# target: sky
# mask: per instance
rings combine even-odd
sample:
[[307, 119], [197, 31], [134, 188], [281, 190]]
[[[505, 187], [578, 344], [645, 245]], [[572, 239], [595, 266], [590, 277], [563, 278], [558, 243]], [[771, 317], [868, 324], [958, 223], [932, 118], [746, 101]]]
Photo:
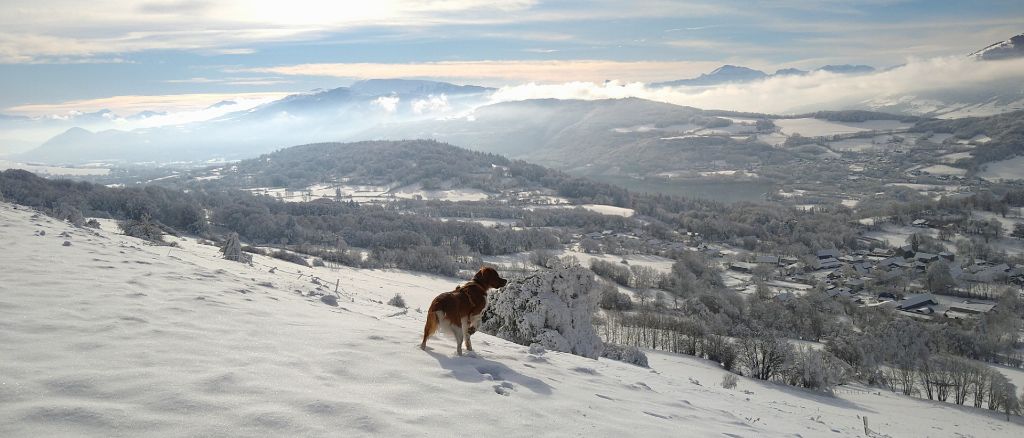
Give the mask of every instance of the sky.
[[146, 1], [121, 0], [67, 1], [0, 2], [0, 114], [47, 115], [110, 109], [123, 115], [144, 110], [167, 111], [204, 108], [217, 101], [232, 99], [259, 102], [292, 93], [347, 85], [359, 79], [396, 77], [437, 79], [462, 84], [535, 87], [566, 82], [650, 82], [694, 77], [726, 63], [770, 71], [787, 67], [809, 69], [828, 64], [866, 64], [882, 68], [935, 57], [959, 57], [1024, 31], [1024, 9], [1019, 0], [964, 1], [838, 0], [773, 0], [758, 2], [727, 0], [544, 1], [534, 0], [336, 1], [194, 0]]

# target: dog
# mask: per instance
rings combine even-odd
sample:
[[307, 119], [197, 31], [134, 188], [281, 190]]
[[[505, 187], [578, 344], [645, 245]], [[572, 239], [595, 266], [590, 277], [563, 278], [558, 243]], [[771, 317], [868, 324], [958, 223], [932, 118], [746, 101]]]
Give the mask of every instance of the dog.
[[475, 275], [472, 280], [450, 292], [440, 294], [433, 300], [428, 310], [423, 337], [420, 348], [425, 350], [427, 339], [440, 328], [448, 331], [454, 336], [457, 343], [457, 355], [463, 355], [462, 345], [464, 340], [466, 350], [473, 351], [470, 336], [475, 333], [486, 305], [487, 292], [491, 289], [498, 289], [503, 287], [507, 284], [507, 280], [500, 277], [495, 269], [488, 267], [483, 267]]

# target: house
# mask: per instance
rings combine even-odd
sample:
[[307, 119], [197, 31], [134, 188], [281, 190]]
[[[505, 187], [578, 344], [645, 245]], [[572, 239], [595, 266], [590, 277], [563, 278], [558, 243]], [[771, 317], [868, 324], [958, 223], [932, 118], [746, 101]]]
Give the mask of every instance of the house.
[[925, 228], [929, 228], [933, 225], [927, 220], [923, 219], [918, 219], [913, 221], [911, 224], [914, 227]]
[[849, 263], [853, 263], [863, 261], [863, 258], [861, 257], [850, 255], [844, 255], [838, 258], [838, 260], [842, 262]]
[[981, 315], [989, 312], [993, 310], [995, 306], [994, 304], [975, 303], [965, 302], [950, 304], [948, 308], [943, 314], [946, 317], [952, 319], [972, 319], [977, 318]]
[[879, 257], [889, 257], [893, 255], [893, 253], [891, 250], [884, 248], [876, 247], [871, 250], [871, 255]]
[[842, 266], [841, 262], [834, 258], [830, 258], [820, 259], [820, 258], [816, 261], [816, 265], [814, 267], [815, 270], [836, 269]]
[[755, 257], [754, 263], [759, 264], [768, 264], [776, 266], [780, 265], [780, 257], [772, 255], [760, 255]]
[[849, 298], [853, 295], [851, 290], [849, 288], [841, 287], [839, 288], [835, 288], [830, 290], [825, 293], [831, 298]]
[[739, 262], [733, 262], [729, 264], [729, 269], [734, 271], [746, 273], [752, 273], [754, 269], [755, 269], [757, 265], [753, 263]]
[[948, 262], [954, 262], [955, 260], [955, 256], [953, 253], [946, 251], [938, 253], [939, 257], [943, 259]]
[[962, 313], [973, 314], [984, 314], [993, 311], [996, 305], [994, 304], [978, 303], [964, 302], [962, 303], [954, 303], [949, 305], [948, 310]]
[[909, 267], [910, 265], [905, 259], [899, 256], [895, 256], [883, 260], [878, 263], [878, 266], [888, 269]]
[[839, 259], [840, 255], [839, 251], [835, 249], [823, 249], [816, 252], [817, 257], [819, 260], [830, 259], [828, 258], [835, 259]]
[[898, 303], [897, 308], [898, 310], [909, 311], [916, 311], [923, 308], [938, 305], [938, 303], [931, 294], [916, 294], [908, 297]]
[[846, 281], [846, 286], [853, 291], [859, 291], [863, 289], [865, 285], [865, 279], [855, 278], [854, 279], [850, 279]]
[[934, 262], [939, 260], [939, 255], [923, 252], [919, 252], [915, 254], [915, 261], [923, 263], [929, 263]]

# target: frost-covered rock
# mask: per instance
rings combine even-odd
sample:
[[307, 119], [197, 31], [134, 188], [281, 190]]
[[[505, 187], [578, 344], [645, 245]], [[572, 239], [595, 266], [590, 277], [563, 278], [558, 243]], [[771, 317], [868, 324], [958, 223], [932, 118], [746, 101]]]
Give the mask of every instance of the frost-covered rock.
[[570, 353], [595, 359], [602, 353], [603, 345], [592, 323], [592, 315], [596, 311], [599, 297], [592, 272], [580, 266], [569, 266], [536, 273], [520, 279], [512, 279], [502, 290], [491, 293], [481, 326], [482, 331], [522, 345], [539, 344], [546, 349]]

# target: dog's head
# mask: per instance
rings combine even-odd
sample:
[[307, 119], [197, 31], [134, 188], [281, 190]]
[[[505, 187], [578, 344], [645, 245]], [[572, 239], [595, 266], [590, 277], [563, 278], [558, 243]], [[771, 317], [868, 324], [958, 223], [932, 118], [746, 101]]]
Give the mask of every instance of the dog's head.
[[500, 277], [496, 270], [490, 267], [482, 267], [474, 276], [473, 281], [486, 287], [497, 289], [503, 287], [507, 284], [507, 280]]

